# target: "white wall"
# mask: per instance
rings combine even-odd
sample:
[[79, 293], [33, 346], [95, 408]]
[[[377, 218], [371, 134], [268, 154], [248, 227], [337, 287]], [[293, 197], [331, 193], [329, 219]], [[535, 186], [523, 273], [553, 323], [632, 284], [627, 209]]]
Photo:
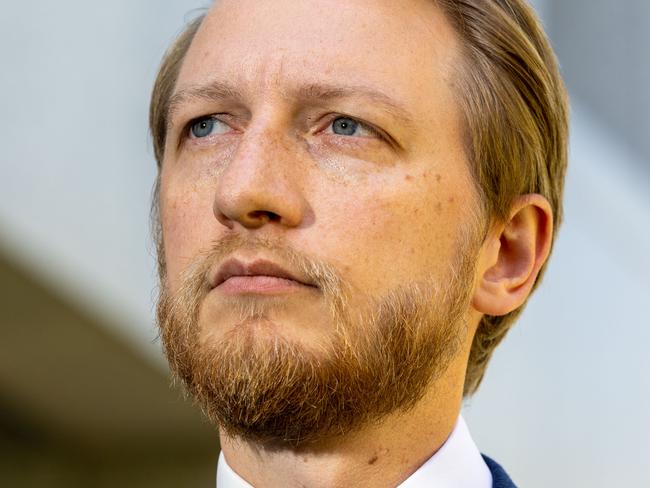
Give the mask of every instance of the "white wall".
[[650, 455], [648, 440], [650, 432], [650, 357], [646, 351], [650, 340], [650, 254], [650, 196], [645, 178], [632, 170], [642, 166], [633, 153], [618, 144], [578, 106], [574, 105], [571, 147], [571, 159], [566, 188], [566, 216], [546, 277], [523, 316], [497, 351], [481, 390], [464, 410], [480, 449], [503, 463], [521, 486], [536, 488], [555, 486], [579, 487], [650, 486], [650, 472], [645, 461]]
[[550, 0], [549, 17], [554, 43], [562, 63], [563, 71], [568, 84], [593, 111], [600, 116], [617, 137], [635, 146], [646, 159], [650, 159], [650, 120], [648, 116], [650, 109], [650, 63], [648, 53], [650, 42], [650, 2], [646, 0], [627, 0], [620, 2], [609, 0]]
[[150, 194], [156, 168], [150, 147], [147, 125], [148, 97], [162, 53], [180, 28], [189, 9], [205, 5], [206, 1], [120, 1], [103, 2], [34, 0], [29, 2], [4, 2], [0, 19], [0, 55], [2, 59], [0, 122], [0, 244], [30, 266], [37, 269], [57, 290], [98, 314], [157, 362], [160, 358], [152, 320], [153, 258], [148, 248], [148, 218]]

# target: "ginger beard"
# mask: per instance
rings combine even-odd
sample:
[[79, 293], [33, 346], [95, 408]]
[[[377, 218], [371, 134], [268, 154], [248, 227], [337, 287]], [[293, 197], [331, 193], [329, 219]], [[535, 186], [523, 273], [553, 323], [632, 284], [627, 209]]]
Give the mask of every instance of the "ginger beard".
[[[296, 448], [355, 431], [392, 413], [409, 410], [422, 398], [431, 382], [442, 375], [458, 351], [468, 331], [464, 318], [469, 307], [476, 251], [471, 239], [462, 239], [454, 263], [450, 263], [448, 275], [424, 282], [403, 284], [380, 297], [351, 297], [352, 290], [331, 266], [297, 252], [280, 243], [229, 235], [200, 256], [184, 271], [179, 291], [172, 296], [168, 291], [161, 241], [159, 247], [160, 296], [156, 312], [165, 352], [173, 374], [180, 379], [207, 417], [228, 435], [263, 444]], [[329, 315], [329, 328], [322, 343], [315, 347], [280, 333], [259, 333], [261, 329], [249, 325], [265, 320], [277, 302], [251, 297], [228, 301], [227, 306], [235, 308], [239, 321], [229, 324], [202, 323], [202, 306], [210, 288], [207, 272], [238, 249], [255, 250], [264, 249], [302, 273], [318, 286], [318, 300], [323, 300]], [[221, 334], [204, 334], [210, 327], [222, 329]], [[347, 305], [354, 298], [355, 303], [367, 303], [364, 307]], [[299, 324], [307, 330], [310, 323]]]

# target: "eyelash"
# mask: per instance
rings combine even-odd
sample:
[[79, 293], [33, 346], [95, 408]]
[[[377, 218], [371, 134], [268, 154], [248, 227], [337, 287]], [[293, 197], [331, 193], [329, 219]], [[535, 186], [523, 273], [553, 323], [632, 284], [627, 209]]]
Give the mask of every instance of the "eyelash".
[[336, 114], [330, 118], [328, 122], [327, 127], [328, 128], [338, 119], [342, 118], [351, 120], [356, 122], [362, 128], [367, 131], [374, 136], [382, 140], [385, 139], [382, 133], [376, 128], [372, 125], [361, 120], [355, 117], [345, 115], [341, 114]]
[[[333, 114], [328, 118], [328, 122], [326, 128], [329, 128], [337, 119], [344, 118], [352, 120], [359, 124], [364, 129], [382, 141], [390, 141], [390, 138], [381, 131], [372, 125], [355, 117], [342, 114]], [[222, 123], [229, 125], [228, 123], [218, 117], [226, 114], [217, 113], [215, 114], [199, 116], [189, 121], [186, 125], [183, 131], [183, 139], [188, 139], [199, 140], [203, 138], [193, 137], [191, 133], [192, 127], [199, 122], [211, 118], [219, 120]]]
[[228, 125], [225, 121], [218, 117], [225, 115], [221, 113], [216, 113], [214, 114], [200, 116], [190, 120], [186, 125], [183, 130], [183, 139], [201, 139], [199, 138], [193, 137], [191, 132], [194, 125], [201, 121], [209, 119], [213, 119], [218, 120], [222, 123]]
[[[333, 114], [327, 118], [327, 124], [326, 129], [331, 127], [335, 120], [339, 118], [345, 118], [350, 119], [356, 122], [365, 130], [366, 130], [380, 142], [389, 145], [391, 148], [396, 149], [400, 147], [399, 145], [391, 135], [378, 128], [372, 124], [353, 116], [350, 116], [345, 114], [337, 113], [338, 114]], [[341, 137], [338, 141], [345, 141], [345, 144], [352, 145], [357, 145], [362, 144], [361, 137]]]

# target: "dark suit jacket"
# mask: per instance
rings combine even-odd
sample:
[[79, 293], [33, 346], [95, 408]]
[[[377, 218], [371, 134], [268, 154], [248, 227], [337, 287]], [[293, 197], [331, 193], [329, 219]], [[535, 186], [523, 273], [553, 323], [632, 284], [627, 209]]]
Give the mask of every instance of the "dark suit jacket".
[[483, 455], [483, 458], [491, 472], [493, 480], [493, 488], [517, 488], [505, 471], [499, 464], [487, 456]]

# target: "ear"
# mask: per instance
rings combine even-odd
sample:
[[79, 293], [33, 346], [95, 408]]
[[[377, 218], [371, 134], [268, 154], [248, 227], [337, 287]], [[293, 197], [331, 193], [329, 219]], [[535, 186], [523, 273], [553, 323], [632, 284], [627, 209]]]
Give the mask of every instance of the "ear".
[[531, 194], [518, 197], [512, 205], [508, 221], [494, 225], [481, 248], [477, 273], [477, 283], [472, 302], [473, 308], [482, 314], [496, 316], [504, 315], [516, 309], [523, 304], [530, 293], [540, 270], [549, 255], [553, 236], [553, 216], [550, 204], [546, 198], [538, 194]]

